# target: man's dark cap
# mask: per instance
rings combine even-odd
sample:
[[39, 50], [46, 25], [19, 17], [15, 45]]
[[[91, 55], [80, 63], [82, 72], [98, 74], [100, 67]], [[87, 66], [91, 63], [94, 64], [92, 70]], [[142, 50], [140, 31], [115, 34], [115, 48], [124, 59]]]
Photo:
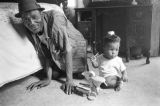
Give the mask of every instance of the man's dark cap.
[[20, 13], [15, 14], [15, 17], [20, 18], [22, 14], [23, 13], [33, 10], [38, 10], [42, 11], [45, 9], [41, 7], [36, 1], [37, 0], [19, 0], [18, 6], [19, 12]]

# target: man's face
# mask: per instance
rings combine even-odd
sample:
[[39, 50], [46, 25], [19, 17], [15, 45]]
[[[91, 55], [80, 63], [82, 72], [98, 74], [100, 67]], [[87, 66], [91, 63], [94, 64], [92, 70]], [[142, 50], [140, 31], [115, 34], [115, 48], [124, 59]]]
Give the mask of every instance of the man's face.
[[33, 11], [26, 12], [22, 14], [22, 21], [25, 27], [29, 29], [31, 32], [35, 34], [41, 31], [43, 27], [43, 24], [41, 16], [41, 12], [38, 10], [31, 10]]

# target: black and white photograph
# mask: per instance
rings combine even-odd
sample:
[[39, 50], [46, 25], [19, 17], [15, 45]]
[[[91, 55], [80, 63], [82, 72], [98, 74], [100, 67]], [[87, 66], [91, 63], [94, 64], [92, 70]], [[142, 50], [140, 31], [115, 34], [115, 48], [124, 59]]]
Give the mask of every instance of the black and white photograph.
[[0, 106], [160, 106], [160, 21], [160, 0], [0, 0]]

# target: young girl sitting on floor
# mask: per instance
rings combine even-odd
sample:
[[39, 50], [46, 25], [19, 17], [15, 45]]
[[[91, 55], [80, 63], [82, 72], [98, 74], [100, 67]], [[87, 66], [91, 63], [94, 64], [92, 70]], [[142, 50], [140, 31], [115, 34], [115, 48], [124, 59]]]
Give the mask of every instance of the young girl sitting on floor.
[[[94, 88], [94, 87], [99, 88], [100, 84], [101, 86], [101, 82], [102, 81], [102, 83], [106, 87], [114, 88], [116, 92], [117, 90], [118, 92], [121, 88], [121, 87], [123, 80], [124, 82], [128, 81], [127, 77], [126, 68], [122, 60], [123, 59], [118, 56], [119, 51], [120, 43], [121, 40], [119, 36], [117, 36], [113, 31], [109, 31], [111, 32], [108, 32], [107, 36], [105, 36], [104, 41], [103, 53], [100, 55], [91, 57], [91, 61], [93, 66], [94, 67], [99, 69], [99, 76], [96, 76], [92, 73], [91, 72], [92, 76], [90, 76], [92, 81], [92, 84], [96, 86], [91, 86]], [[98, 92], [94, 92], [94, 89], [90, 89], [93, 90], [89, 96], [88, 95], [89, 99], [93, 99], [93, 95], [95, 97], [97, 93]], [[95, 84], [98, 82], [99, 82], [99, 84]], [[100, 82], [97, 80], [101, 80]]]

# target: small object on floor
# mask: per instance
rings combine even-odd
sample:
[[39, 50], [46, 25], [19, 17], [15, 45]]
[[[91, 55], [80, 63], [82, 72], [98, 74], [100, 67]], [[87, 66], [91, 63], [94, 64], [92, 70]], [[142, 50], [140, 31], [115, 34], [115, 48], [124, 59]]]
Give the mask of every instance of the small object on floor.
[[87, 97], [88, 100], [92, 101], [96, 99], [97, 93], [95, 92], [91, 92]]
[[78, 83], [81, 85], [85, 86], [86, 87], [90, 87], [90, 85], [88, 84], [82, 83]]
[[91, 90], [81, 86], [76, 86], [75, 85], [74, 90], [73, 92], [78, 95], [81, 96], [85, 97], [88, 96], [91, 91], [89, 91]]

